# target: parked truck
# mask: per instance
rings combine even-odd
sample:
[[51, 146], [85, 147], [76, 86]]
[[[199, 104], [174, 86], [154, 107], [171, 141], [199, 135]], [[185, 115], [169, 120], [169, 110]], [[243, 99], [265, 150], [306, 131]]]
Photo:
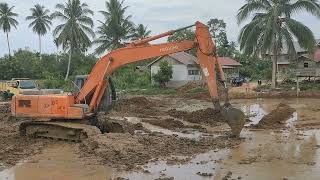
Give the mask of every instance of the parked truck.
[[12, 80], [8, 81], [0, 81], [0, 100], [6, 100], [10, 99], [15, 95], [23, 94], [24, 91], [37, 91], [38, 89], [38, 87], [36, 81], [28, 78], [13, 78]]

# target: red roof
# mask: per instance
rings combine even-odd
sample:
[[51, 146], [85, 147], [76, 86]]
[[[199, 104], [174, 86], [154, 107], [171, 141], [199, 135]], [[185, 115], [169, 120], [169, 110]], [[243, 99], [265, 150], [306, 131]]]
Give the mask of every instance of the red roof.
[[314, 54], [314, 59], [316, 62], [320, 62], [320, 49], [317, 49]]
[[241, 64], [235, 60], [229, 57], [218, 57], [218, 61], [220, 62], [222, 66], [241, 66]]

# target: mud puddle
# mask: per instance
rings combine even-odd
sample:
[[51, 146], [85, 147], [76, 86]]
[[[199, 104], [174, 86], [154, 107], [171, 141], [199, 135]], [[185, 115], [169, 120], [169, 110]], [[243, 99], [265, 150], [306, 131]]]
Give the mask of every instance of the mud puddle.
[[[152, 132], [156, 133], [158, 132], [167, 135], [172, 135], [177, 136], [183, 138], [199, 139], [200, 138], [203, 136], [209, 136], [209, 134], [195, 130], [191, 130], [184, 133], [183, 132], [179, 132], [164, 128], [154, 125], [151, 124], [143, 121], [143, 119], [135, 117], [123, 117], [125, 118], [117, 117], [112, 117], [115, 119], [123, 120], [127, 120], [127, 121], [135, 124], [140, 123], [144, 126], [143, 127], [151, 131]], [[150, 119], [150, 118], [146, 120], [157, 120], [155, 119]], [[213, 135], [212, 135], [212, 137], [218, 137]]]
[[13, 180], [86, 180], [91, 179], [89, 180], [113, 179], [113, 170], [109, 168], [99, 165], [90, 165], [95, 163], [91, 161], [89, 166], [82, 158], [81, 160], [78, 154], [78, 147], [74, 144], [67, 144], [62, 142], [60, 143], [52, 144], [45, 149], [42, 153], [36, 156], [25, 162], [21, 162], [12, 168], [0, 172], [0, 179]]

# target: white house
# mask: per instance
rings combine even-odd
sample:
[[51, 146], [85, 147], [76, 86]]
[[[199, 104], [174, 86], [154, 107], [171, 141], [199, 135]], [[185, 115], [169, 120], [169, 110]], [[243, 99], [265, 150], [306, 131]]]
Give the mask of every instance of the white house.
[[[148, 66], [151, 70], [151, 77], [159, 71], [160, 67], [159, 68], [160, 62], [166, 61], [170, 63], [172, 65], [173, 69], [173, 77], [167, 85], [172, 87], [176, 87], [181, 86], [191, 81], [199, 83], [203, 82], [202, 81], [202, 73], [197, 58], [192, 55], [185, 52], [181, 52], [164, 56], [163, 56], [150, 63]], [[218, 61], [219, 60], [225, 72], [226, 71], [230, 73], [226, 73], [227, 77], [234, 76], [238, 76], [239, 74], [239, 68], [241, 64], [234, 60], [230, 58], [226, 57], [219, 57]], [[229, 74], [230, 76], [227, 75]]]

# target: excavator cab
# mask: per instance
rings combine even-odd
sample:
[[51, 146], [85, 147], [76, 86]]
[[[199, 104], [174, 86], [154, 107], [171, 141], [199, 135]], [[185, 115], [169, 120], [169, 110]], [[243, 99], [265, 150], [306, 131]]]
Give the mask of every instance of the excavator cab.
[[[113, 81], [111, 77], [110, 77], [108, 81], [108, 87], [103, 96], [100, 105], [99, 103], [99, 107], [97, 110], [101, 112], [105, 112], [109, 111], [112, 107], [114, 101], [115, 102], [117, 100], [117, 96], [115, 86]], [[74, 92], [72, 92], [76, 95], [82, 92], [81, 91], [81, 90], [86, 82], [89, 76], [90, 75], [77, 75], [76, 77], [75, 75], [74, 88]], [[84, 103], [87, 104], [87, 102]]]

